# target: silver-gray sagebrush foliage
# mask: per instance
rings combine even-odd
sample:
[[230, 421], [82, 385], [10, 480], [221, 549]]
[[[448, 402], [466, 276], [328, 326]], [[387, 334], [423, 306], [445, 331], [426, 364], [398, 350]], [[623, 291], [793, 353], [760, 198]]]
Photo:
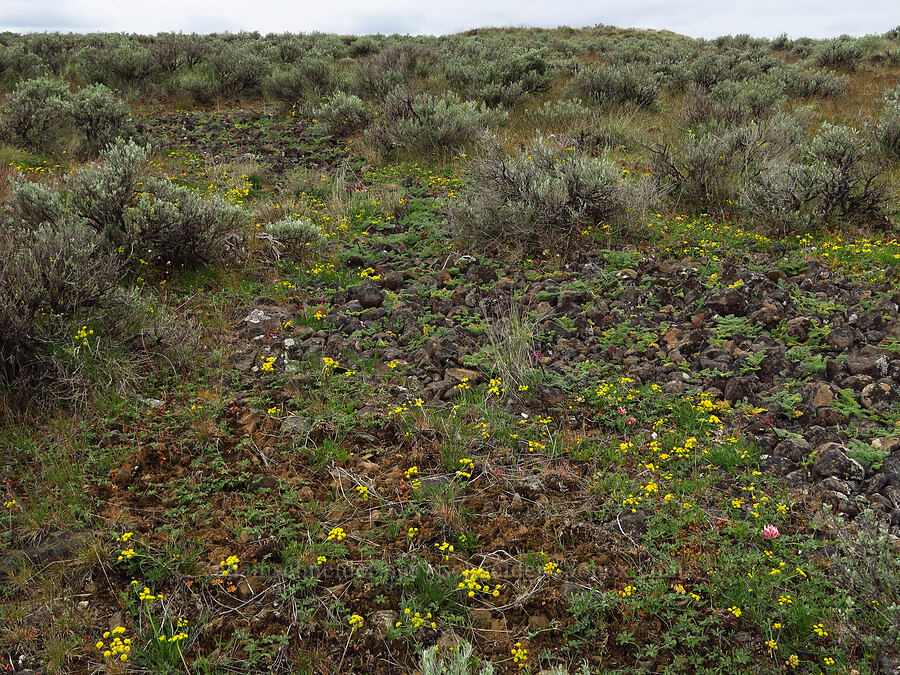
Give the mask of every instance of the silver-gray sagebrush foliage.
[[816, 229], [825, 225], [849, 221], [857, 224], [882, 225], [887, 222], [887, 196], [878, 168], [871, 162], [869, 142], [855, 129], [825, 122], [811, 142], [800, 146], [802, 150], [791, 157], [770, 161], [748, 182], [740, 197], [742, 204], [777, 232], [790, 233]]
[[328, 100], [324, 101], [315, 113], [315, 117], [328, 135], [347, 136], [365, 128], [373, 118], [374, 112], [371, 107], [355, 95], [338, 90]]
[[226, 251], [226, 237], [240, 225], [246, 216], [240, 207], [216, 196], [208, 196], [147, 174], [147, 163], [151, 147], [119, 140], [104, 153], [102, 161], [82, 169], [68, 181], [69, 202], [74, 212], [96, 230], [106, 245], [126, 257], [139, 258], [150, 264], [166, 267], [173, 266], [186, 267], [209, 263], [220, 259]]
[[110, 294], [118, 282], [122, 267], [106, 251], [93, 231], [75, 219], [68, 218], [55, 222], [44, 222], [34, 227], [9, 227], [0, 234], [0, 355], [0, 383], [7, 384], [48, 375], [47, 361], [59, 345], [71, 340], [71, 327], [73, 320], [82, 316], [86, 310], [100, 312], [106, 305]]
[[274, 258], [279, 258], [282, 254], [290, 256], [295, 259], [304, 256], [308, 256], [319, 249], [326, 241], [321, 229], [307, 218], [289, 216], [267, 225], [261, 233], [269, 244]]
[[247, 216], [242, 208], [217, 196], [207, 196], [185, 187], [177, 186], [164, 179], [146, 178], [136, 204], [126, 215], [125, 223], [127, 235], [134, 244], [136, 250], [148, 263], [161, 267], [193, 267], [220, 261], [227, 252], [227, 236], [236, 231]]
[[84, 138], [87, 154], [94, 155], [120, 137], [128, 139], [136, 134], [135, 126], [131, 118], [131, 111], [127, 104], [117, 99], [112, 90], [102, 84], [95, 84], [80, 90], [73, 96], [71, 106], [71, 115], [73, 126]]
[[612, 234], [637, 236], [641, 228], [636, 217], [629, 225], [628, 212], [631, 205], [631, 188], [623, 179], [623, 173], [608, 160], [581, 153], [540, 137], [528, 149], [509, 155], [498, 148], [489, 149], [471, 163], [472, 181], [450, 208], [450, 228], [455, 235], [482, 241], [516, 242], [528, 246], [540, 243], [572, 241], [573, 235], [587, 226], [608, 225]]
[[580, 70], [573, 79], [570, 86], [573, 92], [587, 101], [606, 107], [618, 106], [628, 104], [642, 108], [654, 106], [659, 97], [659, 89], [654, 77], [647, 71], [632, 63], [620, 66], [590, 67]]
[[44, 77], [23, 81], [9, 95], [3, 110], [0, 132], [14, 144], [27, 149], [36, 149], [40, 151], [52, 151], [69, 125], [71, 117], [72, 95], [67, 85], [60, 80]]
[[490, 129], [506, 121], [507, 117], [505, 112], [488, 108], [483, 102], [463, 101], [457, 94], [450, 92], [439, 96], [424, 92], [414, 93], [399, 86], [386, 97], [374, 122], [367, 130], [367, 136], [379, 150], [389, 154], [399, 151], [445, 151], [473, 144], [484, 138]]
[[876, 138], [881, 148], [888, 157], [894, 160], [900, 159], [900, 88], [887, 92], [884, 96], [884, 107], [882, 115], [875, 129]]

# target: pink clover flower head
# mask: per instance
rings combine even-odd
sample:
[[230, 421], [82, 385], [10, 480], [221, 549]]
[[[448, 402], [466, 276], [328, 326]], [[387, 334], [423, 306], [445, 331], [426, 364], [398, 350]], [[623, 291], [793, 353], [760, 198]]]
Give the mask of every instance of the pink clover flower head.
[[762, 529], [762, 537], [765, 539], [774, 539], [780, 536], [778, 529], [775, 525], [769, 524]]
[[618, 413], [621, 415], [623, 415], [627, 414], [627, 411], [625, 407], [621, 406], [618, 409]]
[[627, 426], [631, 426], [632, 425], [636, 422], [636, 418], [635, 418], [631, 416], [625, 420]]

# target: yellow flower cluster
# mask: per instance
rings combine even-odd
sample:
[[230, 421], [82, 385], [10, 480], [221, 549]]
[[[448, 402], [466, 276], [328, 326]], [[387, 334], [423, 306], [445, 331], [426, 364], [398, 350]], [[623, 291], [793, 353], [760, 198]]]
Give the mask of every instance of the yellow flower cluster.
[[445, 541], [440, 544], [435, 544], [435, 546], [443, 555], [445, 561], [449, 561], [449, 554], [454, 552], [454, 546]]
[[463, 581], [458, 583], [458, 587], [466, 589], [469, 597], [473, 597], [479, 592], [495, 597], [499, 596], [500, 585], [496, 585], [491, 589], [489, 583], [491, 576], [489, 572], [481, 568], [471, 568], [462, 571]]
[[515, 664], [516, 663], [520, 669], [525, 667], [528, 659], [528, 653], [527, 649], [523, 647], [521, 642], [516, 642], [514, 647], [510, 650]]
[[357, 614], [352, 614], [348, 620], [350, 626], [352, 631], [354, 631], [362, 625], [364, 621], [363, 617]]
[[82, 346], [88, 346], [88, 337], [94, 334], [94, 332], [91, 328], [90, 331], [86, 326], [82, 326], [80, 330], [75, 333], [74, 338], [76, 342], [80, 341], [82, 344]]
[[173, 636], [168, 638], [164, 635], [160, 635], [157, 640], [161, 642], [176, 643], [187, 638], [188, 634], [186, 630], [188, 623], [187, 619], [179, 618], [177, 621], [177, 625], [178, 631]]
[[469, 458], [463, 458], [458, 461], [461, 467], [456, 473], [456, 475], [466, 478], [471, 478], [472, 473], [474, 466], [474, 462]]
[[222, 572], [222, 576], [227, 576], [230, 571], [237, 571], [240, 560], [237, 556], [231, 555], [224, 560], [220, 562], [220, 567], [224, 568]]
[[139, 600], [148, 602], [163, 597], [160, 595], [154, 595], [149, 588], [145, 586], [142, 590], [138, 591]]
[[328, 541], [335, 541], [339, 542], [343, 540], [347, 535], [343, 528], [339, 527], [334, 527], [329, 533], [328, 538], [327, 536]]
[[417, 477], [418, 471], [415, 466], [406, 472], [406, 477], [409, 482], [410, 487], [414, 490], [418, 490], [421, 486], [421, 480]]
[[506, 391], [501, 385], [502, 383], [500, 378], [491, 378], [488, 386], [487, 393], [489, 395], [502, 396], [500, 395]]
[[381, 275], [376, 273], [376, 271], [371, 267], [363, 269], [359, 272], [359, 278], [367, 278], [373, 280], [377, 280], [381, 278]]
[[277, 357], [271, 356], [265, 358], [264, 361], [260, 367], [261, 370], [266, 371], [272, 371], [274, 368], [274, 363]]
[[536, 450], [542, 450], [546, 449], [546, 444], [540, 442], [535, 440], [529, 439], [528, 442], [528, 451], [533, 452]]
[[[420, 612], [413, 613], [410, 608], [404, 608], [404, 616], [406, 620], [406, 624], [415, 630], [418, 630], [428, 622], [431, 628], [436, 628], [437, 626], [436, 622], [432, 620], [432, 614], [429, 612], [423, 617]], [[395, 627], [399, 628], [404, 625], [404, 620], [402, 619], [395, 623]]]
[[[131, 639], [118, 637], [127, 630], [122, 626], [118, 626], [109, 631], [103, 632], [103, 639], [97, 642], [95, 646], [98, 651], [102, 651], [103, 657], [107, 659], [116, 658], [123, 662], [128, 660], [128, 656], [131, 650]], [[104, 640], [112, 638], [108, 646], [103, 640]]]

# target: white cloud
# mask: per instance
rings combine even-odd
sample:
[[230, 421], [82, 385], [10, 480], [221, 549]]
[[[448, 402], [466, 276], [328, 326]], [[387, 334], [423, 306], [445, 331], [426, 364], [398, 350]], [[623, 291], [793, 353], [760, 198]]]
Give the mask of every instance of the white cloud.
[[561, 0], [551, 3], [541, 0], [457, 0], [426, 4], [419, 0], [345, 0], [292, 2], [284, 0], [125, 0], [3, 0], [0, 10], [0, 29], [17, 31], [42, 30], [154, 32], [171, 30], [189, 32], [256, 30], [263, 32], [303, 32], [444, 34], [483, 26], [588, 26], [602, 23], [616, 26], [666, 29], [698, 37], [743, 33], [770, 37], [785, 32], [794, 37], [804, 35], [824, 37], [842, 34], [882, 33], [900, 24], [900, 11], [894, 0], [863, 0], [852, 4], [841, 0], [737, 0], [729, 3], [700, 0], [640, 0], [622, 1]]

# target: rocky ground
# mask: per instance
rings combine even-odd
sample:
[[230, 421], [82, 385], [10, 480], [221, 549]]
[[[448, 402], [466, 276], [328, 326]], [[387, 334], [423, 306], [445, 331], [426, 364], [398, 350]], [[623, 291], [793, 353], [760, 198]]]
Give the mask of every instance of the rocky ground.
[[[459, 396], [458, 384], [464, 379], [475, 385], [488, 377], [471, 366], [471, 358], [490, 344], [485, 327], [505, 320], [512, 297], [519, 297], [522, 313], [534, 312], [536, 364], [568, 383], [577, 381], [573, 374], [579, 363], [609, 364], [639, 384], [658, 383], [666, 394], [701, 392], [744, 406], [737, 422], [739, 430], [765, 450], [765, 466], [792, 487], [816, 496], [852, 520], [867, 505], [897, 532], [900, 525], [900, 482], [896, 410], [900, 364], [899, 291], [890, 281], [874, 289], [812, 259], [799, 273], [787, 274], [774, 260], [730, 261], [714, 284], [698, 270], [704, 263], [693, 258], [645, 260], [631, 269], [593, 261], [541, 281], [516, 280], [516, 271], [486, 264], [467, 254], [423, 261], [413, 270], [396, 269], [397, 253], [386, 251], [374, 262], [376, 280], [333, 294], [323, 328], [280, 328], [297, 315], [293, 308], [259, 304], [240, 322], [235, 367], [249, 374], [271, 355], [279, 368], [289, 368], [292, 361], [322, 357], [372, 359], [371, 341], [381, 343], [378, 358], [403, 364], [409, 401], [420, 396], [431, 405], [446, 406]], [[541, 404], [552, 406], [563, 398], [562, 390], [547, 384], [541, 390]], [[419, 339], [425, 315], [430, 326], [447, 329], [440, 338]], [[422, 300], [417, 290], [423, 284], [433, 292]], [[471, 331], [473, 316], [479, 327]]]
[[[589, 231], [555, 251], [492, 250], [446, 236], [446, 206], [461, 183], [453, 170], [431, 171], [409, 162], [325, 180], [327, 191], [284, 196], [293, 155], [274, 138], [285, 131], [258, 116], [196, 114], [165, 117], [165, 129], [182, 136], [168, 161], [184, 163], [183, 183], [201, 181], [179, 143], [198, 144], [232, 162], [246, 161], [246, 149], [228, 145], [232, 127], [253, 128], [261, 185], [243, 195], [259, 215], [298, 209], [329, 232], [324, 248], [311, 255], [271, 256], [264, 264], [161, 279], [161, 298], [192, 316], [207, 346], [192, 371], [152, 382], [141, 396], [104, 401], [97, 416], [59, 423], [64, 432], [13, 440], [50, 464], [56, 483], [11, 466], [6, 488], [45, 520], [26, 521], [12, 504], [1, 570], [6, 605], [1, 643], [11, 672], [39, 671], [48, 662], [59, 672], [419, 672], [423, 650], [436, 645], [448, 659], [464, 640], [499, 672], [760, 672], [897, 673], [895, 539], [900, 533], [900, 336], [897, 241], [882, 237], [845, 242], [835, 235], [774, 240], [701, 218], [655, 216], [649, 241], [615, 245]], [[314, 142], [297, 151], [321, 169], [350, 154], [347, 148]], [[109, 632], [120, 627], [136, 647], [127, 665], [104, 656]], [[875, 548], [879, 526], [889, 535]]]

